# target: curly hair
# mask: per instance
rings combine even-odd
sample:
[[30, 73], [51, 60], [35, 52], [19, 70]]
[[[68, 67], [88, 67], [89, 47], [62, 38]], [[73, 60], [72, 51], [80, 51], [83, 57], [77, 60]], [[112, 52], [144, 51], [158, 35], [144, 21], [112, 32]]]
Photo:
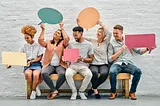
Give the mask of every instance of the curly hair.
[[24, 26], [21, 30], [21, 31], [23, 34], [27, 34], [31, 36], [33, 38], [37, 31], [36, 28], [30, 25], [28, 25]]

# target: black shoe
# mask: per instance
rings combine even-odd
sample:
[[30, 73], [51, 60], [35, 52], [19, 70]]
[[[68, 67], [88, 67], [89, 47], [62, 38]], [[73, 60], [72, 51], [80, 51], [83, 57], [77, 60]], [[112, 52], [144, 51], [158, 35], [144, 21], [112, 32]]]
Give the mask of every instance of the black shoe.
[[89, 90], [88, 91], [88, 96], [90, 96], [95, 92], [91, 89]]
[[97, 94], [95, 94], [95, 98], [97, 99], [101, 99], [101, 97], [99, 93]]

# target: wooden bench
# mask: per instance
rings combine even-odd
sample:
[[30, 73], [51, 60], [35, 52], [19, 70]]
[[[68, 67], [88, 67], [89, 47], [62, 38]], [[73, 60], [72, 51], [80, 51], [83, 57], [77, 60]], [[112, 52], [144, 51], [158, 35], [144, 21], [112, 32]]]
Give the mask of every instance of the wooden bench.
[[[124, 98], [129, 98], [129, 79], [131, 78], [130, 74], [125, 73], [121, 73], [117, 75], [117, 80], [122, 80], [122, 88], [116, 90], [118, 91], [115, 92], [119, 93], [122, 93], [122, 96], [126, 97]], [[31, 98], [30, 97], [31, 91], [31, 85], [27, 83], [27, 99]], [[75, 80], [83, 80], [84, 77], [79, 74], [77, 74], [73, 77], [74, 79]], [[71, 90], [69, 89], [60, 89], [59, 92], [62, 93], [71, 93]], [[98, 89], [99, 93], [109, 93], [110, 90], [108, 89]], [[58, 75], [57, 74], [54, 74], [50, 75], [50, 76], [52, 80], [56, 80], [58, 79]], [[44, 93], [48, 93], [51, 91], [47, 89], [41, 89], [41, 92]], [[109, 80], [109, 77], [106, 79]]]

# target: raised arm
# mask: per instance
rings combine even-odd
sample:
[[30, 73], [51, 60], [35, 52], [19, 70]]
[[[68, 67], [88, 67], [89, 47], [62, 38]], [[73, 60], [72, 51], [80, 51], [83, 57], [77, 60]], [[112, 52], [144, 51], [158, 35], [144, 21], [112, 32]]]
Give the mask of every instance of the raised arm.
[[44, 41], [44, 37], [45, 29], [43, 22], [40, 26], [42, 30], [38, 39], [38, 43], [43, 47], [46, 47], [47, 45], [46, 41]]
[[63, 25], [64, 27], [64, 23], [62, 22], [60, 22], [59, 25], [63, 35], [64, 41], [63, 43], [65, 47], [67, 47], [70, 39], [66, 32], [65, 31]]
[[112, 34], [108, 29], [108, 27], [104, 25], [101, 21], [97, 21], [97, 24], [101, 26], [104, 30], [104, 32], [106, 36], [107, 39], [106, 40], [107, 43], [109, 43], [111, 39]]

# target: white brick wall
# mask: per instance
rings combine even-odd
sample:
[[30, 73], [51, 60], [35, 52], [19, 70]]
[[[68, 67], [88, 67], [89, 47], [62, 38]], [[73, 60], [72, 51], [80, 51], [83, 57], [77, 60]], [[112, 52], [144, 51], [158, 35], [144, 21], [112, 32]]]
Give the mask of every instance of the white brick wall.
[[[72, 29], [76, 24], [75, 20], [79, 12], [86, 7], [94, 7], [100, 12], [102, 22], [109, 26], [111, 31], [114, 24], [120, 24], [124, 26], [124, 33], [156, 33], [156, 38], [157, 48], [150, 53], [152, 54], [146, 54], [142, 56], [135, 56], [135, 60], [138, 65], [143, 71], [142, 78], [139, 85], [137, 94], [142, 95], [160, 95], [160, 52], [160, 9], [159, 10], [160, 4], [160, 0], [83, 0], [85, 1], [79, 0], [0, 0], [0, 51], [18, 51], [24, 41], [21, 32], [21, 27], [27, 24], [34, 25], [38, 31], [37, 36], [39, 35], [40, 29], [38, 25], [37, 25], [40, 21], [37, 15], [38, 10], [44, 7], [50, 7], [54, 8], [58, 10], [63, 14], [64, 18], [65, 28], [68, 34], [72, 37]], [[24, 96], [26, 92], [26, 87], [24, 77], [22, 71], [22, 67], [16, 66], [12, 68], [7, 70], [4, 65], [0, 64], [0, 92], [0, 96]], [[53, 32], [57, 29], [58, 25], [46, 25], [47, 30], [46, 33], [46, 37], [50, 38]], [[84, 33], [86, 35], [95, 37], [96, 29], [99, 27], [95, 27]], [[109, 86], [109, 82], [106, 82], [108, 88]], [[0, 55], [0, 62], [1, 64], [1, 53]], [[106, 87], [104, 84], [102, 87]]]

